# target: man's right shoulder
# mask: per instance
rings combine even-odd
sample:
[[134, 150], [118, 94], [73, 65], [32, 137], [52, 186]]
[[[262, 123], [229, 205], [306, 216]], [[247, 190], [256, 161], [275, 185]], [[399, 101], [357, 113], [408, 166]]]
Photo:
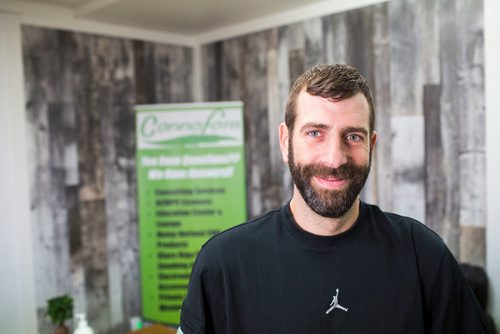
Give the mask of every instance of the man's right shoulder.
[[280, 210], [284, 210], [284, 206], [270, 211], [258, 217], [248, 221], [225, 230], [211, 237], [202, 247], [202, 248], [237, 246], [241, 243], [250, 243], [263, 236], [269, 236], [273, 230], [279, 228], [279, 220]]

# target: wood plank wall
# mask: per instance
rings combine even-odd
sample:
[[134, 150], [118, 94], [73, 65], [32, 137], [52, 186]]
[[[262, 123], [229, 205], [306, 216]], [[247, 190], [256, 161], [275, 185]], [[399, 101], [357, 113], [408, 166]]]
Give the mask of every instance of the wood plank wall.
[[413, 217], [425, 223], [439, 233], [459, 260], [480, 265], [485, 263], [485, 217], [484, 74], [482, 1], [454, 0], [393, 0], [385, 3], [314, 19], [205, 45], [202, 49], [204, 98], [210, 101], [242, 99], [245, 104], [249, 216], [254, 217], [289, 200], [291, 192], [291, 179], [279, 153], [277, 127], [282, 120], [288, 90], [297, 76], [315, 63], [348, 63], [359, 69], [367, 78], [371, 86], [377, 109], [376, 129], [379, 135], [371, 176], [363, 192], [363, 199], [378, 204], [384, 209]]
[[[202, 46], [203, 94], [206, 101], [243, 100], [245, 104], [245, 129], [249, 217], [255, 217], [288, 201], [291, 194], [291, 179], [279, 153], [277, 128], [281, 121], [289, 88], [298, 75], [315, 63], [348, 63], [358, 68], [370, 82], [377, 109], [376, 127], [379, 137], [371, 175], [363, 192], [363, 198], [385, 209], [417, 218], [440, 234], [458, 259], [481, 265], [485, 262], [485, 158], [484, 74], [482, 1], [456, 0], [392, 0], [390, 2], [305, 21]], [[35, 259], [36, 296], [39, 309], [40, 333], [50, 333], [49, 325], [44, 315], [46, 299], [66, 291], [76, 297], [74, 309], [86, 311], [95, 330], [101, 333], [123, 333], [128, 326], [129, 317], [140, 313], [134, 148], [135, 134], [132, 106], [136, 104], [192, 101], [192, 49], [32, 27], [24, 27], [23, 38], [27, 121], [29, 130], [31, 172], [31, 196]]]
[[[289, 88], [295, 79], [307, 68], [316, 63], [329, 62], [348, 62], [364, 72], [374, 87], [376, 74], [381, 69], [388, 68], [387, 9], [385, 4], [326, 17], [314, 19], [262, 32], [207, 45], [202, 48], [202, 58], [204, 62], [204, 98], [209, 101], [242, 99], [245, 104], [246, 137], [248, 184], [249, 216], [254, 217], [280, 205], [289, 199], [292, 187], [287, 165], [283, 164], [278, 144], [278, 126], [282, 119]], [[383, 88], [378, 91], [382, 95], [388, 95]], [[379, 67], [375, 68], [375, 61]]]
[[125, 333], [129, 326], [129, 317], [141, 314], [136, 202], [135, 155], [135, 124], [133, 108], [135, 104], [178, 102], [192, 102], [192, 49], [183, 47], [164, 45], [24, 26], [22, 33], [24, 62], [27, 118], [29, 129], [31, 172], [31, 202], [34, 240], [35, 286], [39, 318], [39, 333], [51, 333], [52, 329], [45, 315], [46, 300], [61, 293], [69, 293], [75, 297], [75, 312], [86, 312], [96, 333]]

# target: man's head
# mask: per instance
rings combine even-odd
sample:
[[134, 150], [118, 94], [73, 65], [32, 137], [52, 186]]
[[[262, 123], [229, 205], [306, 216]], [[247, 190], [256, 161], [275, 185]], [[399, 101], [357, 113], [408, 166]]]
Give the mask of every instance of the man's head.
[[349, 65], [341, 64], [319, 64], [312, 67], [301, 75], [295, 82], [290, 91], [286, 105], [285, 122], [289, 132], [293, 132], [296, 115], [296, 103], [299, 93], [304, 90], [311, 95], [318, 96], [335, 100], [342, 100], [353, 96], [360, 93], [365, 97], [370, 109], [370, 117], [369, 122], [370, 132], [374, 131], [375, 115], [373, 101], [369, 87], [365, 78], [355, 69]]
[[373, 129], [374, 124], [374, 111], [372, 99], [365, 79], [354, 68], [344, 65], [317, 65], [306, 72], [296, 81], [292, 88], [287, 105], [285, 123], [280, 125], [280, 144], [284, 161], [288, 163], [297, 192], [293, 196], [300, 195], [312, 210], [323, 217], [338, 218], [344, 215], [353, 205], [367, 179], [371, 163], [371, 153], [376, 141], [376, 133]]

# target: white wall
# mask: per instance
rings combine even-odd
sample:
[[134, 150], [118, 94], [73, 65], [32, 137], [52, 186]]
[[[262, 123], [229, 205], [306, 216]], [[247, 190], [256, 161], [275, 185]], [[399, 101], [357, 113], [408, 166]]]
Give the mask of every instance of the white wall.
[[20, 26], [19, 18], [14, 15], [0, 14], [0, 160], [0, 266], [1, 270], [0, 281], [0, 325], [2, 333], [36, 333], [36, 321], [30, 222], [29, 211], [29, 193], [26, 133], [26, 127], [23, 92], [23, 83]]
[[487, 201], [486, 252], [487, 270], [490, 280], [490, 311], [496, 322], [497, 327], [500, 331], [500, 45], [498, 41], [500, 34], [500, 20], [497, 19], [500, 12], [500, 0], [484, 0], [485, 26], [485, 76], [486, 98], [486, 153], [487, 165]]

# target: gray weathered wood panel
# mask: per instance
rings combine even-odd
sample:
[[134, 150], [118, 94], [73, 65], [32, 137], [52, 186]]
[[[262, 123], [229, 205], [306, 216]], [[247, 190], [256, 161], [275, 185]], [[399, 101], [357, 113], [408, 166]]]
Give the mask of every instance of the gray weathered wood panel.
[[[371, 175], [362, 195], [367, 201], [379, 204], [384, 209], [418, 217], [441, 235], [458, 259], [482, 265], [485, 259], [484, 229], [485, 217], [484, 74], [482, 2], [466, 0], [394, 0], [389, 2], [292, 24], [202, 46], [203, 97], [206, 101], [241, 100], [245, 103], [245, 129], [249, 216], [254, 217], [289, 200], [292, 188], [288, 168], [280, 158], [277, 127], [282, 120], [288, 91], [295, 78], [312, 64], [345, 62], [356, 66], [369, 80], [376, 103], [378, 140]], [[87, 312], [97, 332], [122, 333], [127, 329], [129, 317], [141, 313], [139, 283], [136, 199], [133, 104], [192, 101], [192, 51], [188, 48], [24, 26], [23, 37], [27, 121], [29, 130], [32, 216], [35, 258], [36, 296], [41, 334], [51, 330], [44, 316], [46, 300], [58, 294], [69, 293], [75, 297], [75, 310]]]
[[460, 116], [458, 110], [460, 110], [459, 98], [455, 95], [458, 90], [457, 84], [459, 72], [459, 54], [460, 52], [455, 34], [457, 28], [460, 23], [456, 21], [455, 1], [444, 0], [440, 2], [439, 12], [440, 14], [440, 64], [441, 73], [442, 91], [440, 103], [441, 117], [441, 127], [443, 134], [443, 163], [446, 173], [446, 189], [447, 193], [445, 199], [446, 207], [441, 229], [444, 239], [454, 254], [458, 253], [459, 230], [460, 186], [459, 173], [460, 167], [458, 158], [459, 150], [459, 132]]
[[442, 137], [440, 111], [441, 85], [428, 84], [424, 88], [424, 104], [425, 134], [425, 143], [433, 143], [433, 147], [426, 150], [425, 160], [426, 172], [425, 176], [426, 186], [426, 221], [428, 226], [438, 233], [442, 235], [441, 223], [445, 217], [446, 200], [446, 190], [444, 186], [446, 183], [446, 174], [442, 158], [443, 156]]
[[[250, 78], [247, 72], [232, 73], [229, 87], [227, 73], [220, 69], [227, 56], [219, 51], [229, 47], [234, 55], [245, 51], [240, 60], [267, 55], [267, 69], [254, 68], [268, 79], [255, 96], [267, 100], [267, 114], [262, 114], [271, 128], [268, 137], [261, 137], [259, 145], [260, 160], [248, 160], [250, 216], [255, 216], [269, 210], [271, 203], [287, 202], [291, 193], [290, 178], [278, 151], [276, 127], [283, 118], [284, 106], [288, 91], [295, 78], [312, 64], [324, 62], [346, 62], [356, 67], [368, 78], [376, 102], [378, 141], [371, 175], [362, 195], [368, 201], [380, 204], [384, 209], [415, 217], [432, 227], [441, 235], [458, 259], [484, 265], [484, 241], [473, 244], [466, 241], [481, 238], [485, 220], [484, 149], [484, 106], [482, 2], [462, 0], [395, 0], [390, 2], [296, 23], [258, 33], [216, 42], [203, 47], [204, 73], [204, 92], [209, 99], [248, 99], [243, 92], [238, 96], [226, 93], [229, 89], [247, 85]], [[269, 41], [267, 49], [246, 50], [243, 46], [256, 35], [266, 36]], [[261, 114], [251, 103], [245, 103], [246, 120], [251, 120], [254, 114]], [[264, 169], [280, 175], [265, 179], [254, 171]], [[247, 150], [252, 150], [255, 139], [247, 134]], [[253, 136], [253, 123], [246, 126]], [[247, 52], [256, 53], [252, 57]]]
[[459, 150], [460, 210], [459, 223], [461, 228], [460, 233], [459, 256], [460, 260], [484, 265], [485, 253], [485, 239], [484, 230], [486, 219], [486, 195], [485, 134], [484, 65], [483, 36], [483, 1], [458, 1], [456, 5], [456, 21], [461, 22], [454, 36], [459, 44], [460, 63], [458, 79], [459, 118], [460, 122], [459, 130]]
[[372, 171], [367, 184], [372, 190], [365, 189], [365, 199], [370, 202], [375, 202], [387, 210], [392, 210], [392, 193], [386, 189], [392, 189], [393, 175], [392, 153], [391, 144], [393, 139], [392, 134], [390, 110], [390, 78], [387, 74], [390, 70], [389, 27], [387, 17], [388, 6], [378, 6], [374, 8], [373, 45], [373, 68], [374, 66], [373, 78], [376, 78], [372, 91], [373, 97], [376, 104], [376, 120], [377, 142], [375, 151], [372, 157]]
[[[254, 217], [287, 201], [290, 197], [292, 188], [287, 166], [283, 164], [278, 144], [278, 125], [283, 119], [283, 113], [288, 92], [294, 80], [306, 69], [314, 64], [336, 59], [343, 61], [347, 59], [365, 74], [373, 87], [377, 87], [377, 96], [381, 100], [380, 105], [386, 107], [389, 103], [389, 88], [387, 76], [378, 75], [382, 69], [388, 70], [388, 56], [389, 50], [387, 20], [387, 5], [378, 5], [326, 17], [313, 19], [241, 37], [209, 44], [202, 48], [202, 58], [204, 62], [203, 81], [205, 95], [208, 100], [227, 100], [242, 99], [245, 105], [247, 164], [249, 215]], [[366, 197], [376, 199], [379, 190], [372, 176], [365, 192]], [[232, 71], [227, 70], [228, 63], [233, 64]]]
[[86, 312], [95, 331], [101, 333], [123, 333], [128, 329], [130, 316], [141, 314], [136, 202], [135, 157], [135, 123], [133, 105], [143, 103], [188, 102], [192, 100], [191, 92], [192, 80], [192, 50], [188, 48], [103, 37], [30, 27], [23, 27], [23, 36], [27, 118], [30, 131], [31, 184], [35, 260], [36, 296], [39, 318], [40, 333], [51, 332], [45, 316], [46, 299], [68, 292], [75, 298], [75, 312]]
[[[392, 189], [394, 193], [391, 202], [391, 210], [404, 213], [425, 222], [425, 218], [424, 145], [422, 98], [422, 68], [420, 55], [423, 49], [420, 47], [422, 36], [420, 23], [423, 19], [422, 14], [422, 1], [410, 0], [400, 0], [390, 4], [389, 13], [390, 55], [391, 59], [390, 76], [390, 112], [392, 120], [392, 132], [395, 137], [392, 143], [392, 158], [391, 162], [393, 172]], [[414, 127], [411, 122], [401, 121], [405, 119], [413, 119], [416, 123]], [[399, 124], [406, 128], [398, 128]], [[408, 150], [408, 146], [414, 148]]]

